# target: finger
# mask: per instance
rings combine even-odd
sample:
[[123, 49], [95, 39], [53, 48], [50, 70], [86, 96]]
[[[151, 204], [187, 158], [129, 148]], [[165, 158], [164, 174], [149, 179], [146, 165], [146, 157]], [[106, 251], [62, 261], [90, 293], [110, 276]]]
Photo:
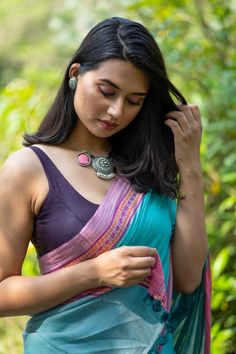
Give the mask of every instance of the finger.
[[201, 118], [199, 109], [197, 105], [193, 105], [189, 104], [191, 105], [178, 105], [178, 108], [183, 111], [185, 115], [188, 120], [189, 126], [189, 130], [185, 130], [184, 134], [191, 136], [193, 134], [195, 135], [201, 133], [203, 127], [202, 126]]
[[190, 128], [188, 120], [186, 116], [183, 112], [175, 111], [170, 111], [172, 112], [168, 112], [166, 116], [169, 119], [173, 119], [171, 120], [177, 121], [183, 133], [189, 130]]
[[177, 139], [182, 137], [184, 133], [177, 121], [176, 121], [172, 119], [168, 119], [163, 123], [166, 125], [170, 127], [175, 137], [175, 139]]
[[131, 280], [141, 281], [145, 279], [146, 277], [151, 275], [152, 271], [152, 269], [150, 268], [143, 270], [137, 270], [133, 271], [130, 275], [130, 279], [128, 280], [133, 281]]
[[151, 268], [144, 270], [136, 270], [132, 272], [131, 271], [125, 281], [122, 280], [120, 283], [124, 285], [118, 285], [118, 287], [125, 287], [137, 284], [144, 281], [145, 279], [151, 275], [152, 271], [152, 270]]
[[134, 277], [132, 278], [142, 277], [146, 277], [150, 275], [151, 275], [152, 271], [152, 268], [150, 267], [144, 270], [135, 270], [132, 275]]
[[147, 268], [154, 267], [156, 260], [157, 259], [153, 256], [148, 256], [150, 257], [134, 257], [133, 260], [130, 261], [130, 267], [133, 269], [143, 269]]
[[189, 106], [191, 110], [194, 120], [200, 124], [201, 127], [202, 125], [201, 116], [199, 108], [197, 105], [190, 104]]
[[123, 252], [127, 253], [127, 255], [134, 257], [139, 257], [154, 256], [157, 252], [155, 248], [151, 248], [146, 246], [123, 246], [122, 248], [121, 246]]
[[[200, 111], [197, 105], [189, 104], [191, 105], [186, 106], [183, 108], [181, 109], [185, 110], [187, 109], [188, 111], [189, 117], [188, 115], [189, 123], [191, 120], [191, 127], [192, 131], [196, 133], [201, 132], [202, 128], [202, 125]], [[191, 113], [191, 114], [189, 113], [190, 111]], [[186, 108], [187, 106], [188, 108]]]
[[197, 117], [198, 114], [200, 118], [200, 110], [199, 112], [198, 106], [191, 104], [187, 105], [179, 105], [178, 108], [185, 114], [190, 125], [191, 126], [193, 126], [196, 121]]

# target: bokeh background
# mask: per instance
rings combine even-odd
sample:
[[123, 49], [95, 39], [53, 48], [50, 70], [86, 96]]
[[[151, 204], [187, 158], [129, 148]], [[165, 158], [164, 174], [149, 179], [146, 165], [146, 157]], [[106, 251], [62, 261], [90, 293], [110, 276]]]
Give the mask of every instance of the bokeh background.
[[[206, 213], [207, 226], [212, 264], [213, 288], [212, 311], [212, 354], [236, 354], [236, 229], [235, 225], [236, 185], [236, 18], [236, 0], [117, 0], [113, 1], [105, 0], [0, 0], [0, 165], [9, 154], [21, 147], [23, 132], [35, 129], [52, 101], [65, 69], [70, 58], [89, 29], [102, 19], [113, 16], [122, 16], [141, 22], [149, 29], [156, 39], [165, 57], [170, 78], [185, 96], [189, 102], [198, 104], [201, 110], [204, 129], [201, 150], [205, 183]], [[27, 317], [0, 318], [0, 354], [22, 354], [22, 339], [21, 334]], [[36, 275], [38, 271], [34, 249], [30, 244], [22, 274]]]

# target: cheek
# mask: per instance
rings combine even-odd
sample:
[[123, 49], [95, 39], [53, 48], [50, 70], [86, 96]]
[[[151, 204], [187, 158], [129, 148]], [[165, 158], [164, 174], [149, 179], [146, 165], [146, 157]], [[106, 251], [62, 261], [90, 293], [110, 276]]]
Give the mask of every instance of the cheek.
[[87, 117], [95, 115], [100, 109], [101, 111], [101, 104], [99, 104], [100, 101], [97, 96], [94, 92], [87, 91], [83, 89], [84, 90], [77, 90], [74, 97], [74, 105], [77, 115], [82, 119], [84, 118], [82, 117]]

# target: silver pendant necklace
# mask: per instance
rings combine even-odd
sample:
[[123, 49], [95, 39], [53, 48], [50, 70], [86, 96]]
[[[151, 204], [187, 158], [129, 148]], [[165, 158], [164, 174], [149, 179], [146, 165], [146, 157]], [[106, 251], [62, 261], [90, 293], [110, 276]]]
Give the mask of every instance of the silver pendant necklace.
[[86, 167], [90, 166], [95, 170], [96, 174], [96, 176], [104, 180], [109, 180], [115, 177], [114, 167], [113, 167], [110, 156], [109, 155], [99, 156], [95, 157], [92, 153], [85, 150], [83, 150], [77, 154], [77, 163], [82, 167]]

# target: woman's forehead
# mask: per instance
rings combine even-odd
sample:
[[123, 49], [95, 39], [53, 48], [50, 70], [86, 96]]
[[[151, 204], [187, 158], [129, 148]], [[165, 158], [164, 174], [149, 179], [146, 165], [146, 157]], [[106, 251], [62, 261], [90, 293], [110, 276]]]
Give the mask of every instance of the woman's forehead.
[[136, 67], [131, 63], [127, 61], [119, 59], [108, 59], [100, 64], [100, 65], [97, 69], [93, 71], [93, 75], [98, 79], [105, 80], [109, 80], [116, 84], [119, 89], [128, 88], [132, 91], [132, 89], [140, 91], [147, 91], [149, 87], [149, 81], [146, 75], [143, 71]]

